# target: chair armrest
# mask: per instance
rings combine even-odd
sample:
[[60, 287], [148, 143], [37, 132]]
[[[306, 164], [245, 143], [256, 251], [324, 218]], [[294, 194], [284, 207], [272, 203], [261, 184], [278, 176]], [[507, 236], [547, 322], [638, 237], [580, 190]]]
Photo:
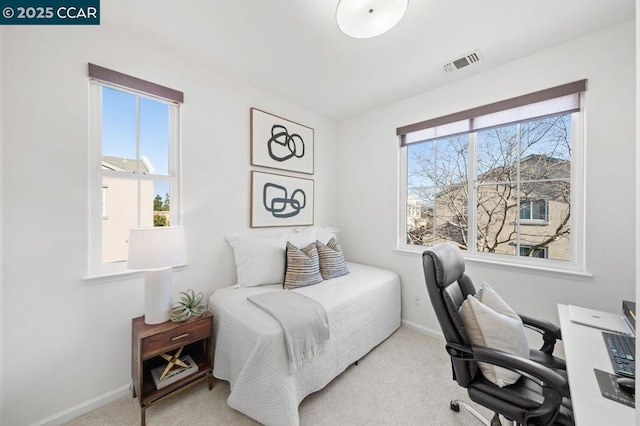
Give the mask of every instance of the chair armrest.
[[518, 314], [523, 322], [524, 326], [541, 334], [543, 339], [543, 345], [539, 350], [545, 353], [552, 354], [557, 340], [562, 340], [561, 332], [561, 328], [548, 321], [522, 314]]
[[566, 378], [549, 368], [536, 362], [503, 351], [482, 346], [472, 346], [471, 348], [451, 343], [446, 343], [447, 350], [451, 357], [469, 361], [484, 362], [515, 371], [528, 377], [540, 384], [544, 390], [548, 388], [558, 393], [562, 397], [570, 398], [570, 394], [569, 385]]

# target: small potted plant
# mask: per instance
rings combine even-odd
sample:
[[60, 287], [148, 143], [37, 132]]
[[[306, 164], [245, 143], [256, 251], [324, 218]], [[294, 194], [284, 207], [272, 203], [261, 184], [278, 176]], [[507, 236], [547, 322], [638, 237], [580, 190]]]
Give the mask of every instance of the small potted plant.
[[200, 291], [197, 295], [191, 288], [185, 292], [180, 292], [181, 300], [173, 304], [170, 313], [170, 320], [174, 322], [181, 322], [186, 320], [193, 316], [200, 316], [207, 310], [207, 306], [200, 303], [203, 299], [203, 295]]

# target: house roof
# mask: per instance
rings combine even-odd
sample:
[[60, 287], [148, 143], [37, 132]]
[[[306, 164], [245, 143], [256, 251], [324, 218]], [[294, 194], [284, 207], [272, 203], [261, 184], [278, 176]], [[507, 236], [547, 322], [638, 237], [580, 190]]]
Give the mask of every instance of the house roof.
[[[570, 179], [571, 165], [569, 161], [541, 154], [533, 154], [523, 158], [520, 162], [520, 181], [537, 180], [533, 183], [525, 183], [521, 184], [521, 188], [529, 199], [554, 199], [561, 198], [570, 189], [570, 185], [568, 181], [559, 181], [556, 179]], [[512, 183], [500, 176], [509, 172], [513, 173], [517, 164], [514, 162], [505, 167], [499, 167], [488, 171], [478, 176], [478, 183], [494, 183], [498, 185]], [[436, 194], [436, 197], [442, 196], [456, 190], [464, 189], [465, 183], [456, 182], [447, 184], [443, 189]]]
[[[135, 173], [138, 169], [135, 159], [121, 157], [103, 156], [102, 159], [102, 165], [103, 169]], [[147, 157], [143, 156], [139, 161], [140, 165], [139, 170], [144, 174], [150, 174], [154, 173], [154, 169]]]

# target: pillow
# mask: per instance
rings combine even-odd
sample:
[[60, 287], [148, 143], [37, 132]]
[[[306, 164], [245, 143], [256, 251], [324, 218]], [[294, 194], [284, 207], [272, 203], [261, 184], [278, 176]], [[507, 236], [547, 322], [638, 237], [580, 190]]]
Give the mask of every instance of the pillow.
[[477, 292], [475, 296], [478, 300], [495, 311], [521, 322], [519, 315], [497, 294], [488, 283], [482, 282], [481, 288]]
[[287, 241], [286, 258], [286, 269], [284, 281], [284, 289], [292, 289], [317, 284], [323, 281], [320, 273], [318, 252], [315, 243], [310, 244], [304, 248], [300, 249]]
[[330, 239], [336, 237], [336, 234], [340, 232], [340, 229], [333, 227], [328, 227], [310, 226], [312, 227], [300, 228], [296, 228], [293, 233], [313, 232], [315, 235], [313, 241], [318, 240], [324, 244], [327, 244]]
[[315, 243], [316, 239], [316, 233], [315, 229], [309, 228], [301, 231], [296, 231], [289, 233], [285, 235], [286, 241], [297, 247], [305, 247], [312, 243]]
[[237, 236], [227, 237], [228, 242], [234, 250], [234, 254], [237, 270], [237, 287], [250, 287], [268, 284], [282, 283], [284, 278], [285, 253], [286, 239], [284, 235], [265, 237], [247, 236]]
[[343, 253], [341, 247], [337, 241], [333, 236], [326, 245], [319, 241], [316, 241], [316, 245], [319, 257], [319, 265], [322, 278], [326, 280], [345, 275], [349, 273], [348, 269], [345, 263]]
[[341, 231], [337, 228], [330, 227], [326, 227], [324, 228], [317, 228], [316, 231], [316, 239], [324, 244], [328, 244], [328, 241], [332, 238], [336, 238], [336, 234]]
[[[484, 283], [477, 298], [469, 294], [460, 308], [459, 312], [467, 333], [472, 344], [500, 350], [529, 359], [529, 347], [522, 322], [518, 315], [507, 305], [492, 288]], [[520, 377], [519, 373], [490, 364], [484, 363], [478, 363], [479, 368], [486, 379], [500, 387], [506, 386], [515, 383]]]

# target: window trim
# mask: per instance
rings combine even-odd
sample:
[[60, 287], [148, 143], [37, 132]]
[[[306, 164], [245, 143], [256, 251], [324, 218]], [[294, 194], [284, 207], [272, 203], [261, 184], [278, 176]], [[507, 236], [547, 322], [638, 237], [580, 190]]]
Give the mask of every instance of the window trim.
[[[570, 261], [551, 259], [543, 259], [482, 252], [475, 251], [475, 246], [471, 244], [472, 250], [463, 250], [465, 258], [469, 260], [475, 260], [488, 264], [528, 267], [543, 271], [555, 271], [583, 276], [589, 276], [585, 270], [585, 230], [584, 226], [585, 206], [584, 184], [586, 176], [584, 156], [585, 144], [584, 124], [587, 113], [587, 92], [579, 92], [580, 111], [572, 112], [572, 134], [571, 185], [571, 229], [576, 231], [571, 234], [571, 249], [572, 257]], [[406, 220], [407, 208], [406, 204], [407, 190], [407, 145], [402, 143], [398, 152], [398, 180], [399, 181], [397, 235], [396, 251], [422, 253], [429, 246], [407, 245], [407, 231]], [[476, 217], [476, 206], [472, 201], [475, 197], [469, 197], [468, 214]], [[469, 179], [469, 195], [475, 192], [475, 179]], [[475, 143], [470, 143], [469, 156], [475, 159]], [[474, 241], [476, 231], [473, 226], [470, 235], [471, 241]], [[475, 170], [469, 170], [470, 176], [475, 176]], [[468, 134], [475, 139], [475, 132]], [[475, 161], [470, 163], [475, 167]], [[530, 223], [520, 223], [525, 226]]]
[[91, 79], [98, 80], [119, 87], [138, 92], [147, 96], [153, 96], [176, 103], [184, 103], [184, 96], [183, 92], [179, 91], [135, 77], [89, 63], [88, 66], [88, 74]]
[[[181, 168], [181, 150], [182, 104], [173, 100], [147, 94], [134, 89], [112, 84], [103, 80], [89, 79], [89, 119], [90, 123], [89, 142], [89, 163], [88, 254], [87, 273], [83, 280], [89, 281], [97, 279], [101, 281], [111, 281], [110, 277], [116, 280], [132, 272], [126, 266], [126, 261], [106, 263], [102, 262], [102, 243], [103, 201], [103, 177], [108, 176], [135, 180], [139, 182], [143, 180], [164, 181], [169, 182], [171, 205], [170, 218], [171, 224], [181, 225], [181, 198], [182, 191]], [[165, 103], [169, 106], [169, 120], [171, 124], [169, 138], [169, 169], [167, 175], [145, 174], [138, 174], [134, 177], [115, 171], [102, 169], [102, 86], [125, 92], [141, 97]]]
[[[522, 107], [532, 106], [547, 101], [554, 101], [551, 105], [547, 104], [545, 108], [556, 108], [552, 113], [547, 112], [529, 115], [528, 119], [539, 118], [551, 115], [555, 115], [561, 112], [569, 113], [578, 112], [582, 104], [579, 98], [577, 104], [572, 101], [556, 105], [557, 101], [573, 95], [579, 95], [585, 92], [587, 80], [583, 79], [562, 85], [527, 94], [458, 112], [408, 125], [398, 127], [395, 132], [400, 138], [400, 147], [414, 142], [407, 141], [407, 135], [440, 127], [446, 128], [446, 133], [434, 135], [431, 139], [463, 133], [476, 132], [487, 127], [474, 125], [473, 121], [479, 118], [484, 118], [493, 114], [500, 113], [511, 110], [517, 110]], [[502, 126], [510, 123], [521, 122], [524, 118], [503, 121], [498, 125]], [[461, 123], [465, 129], [460, 128]]]

